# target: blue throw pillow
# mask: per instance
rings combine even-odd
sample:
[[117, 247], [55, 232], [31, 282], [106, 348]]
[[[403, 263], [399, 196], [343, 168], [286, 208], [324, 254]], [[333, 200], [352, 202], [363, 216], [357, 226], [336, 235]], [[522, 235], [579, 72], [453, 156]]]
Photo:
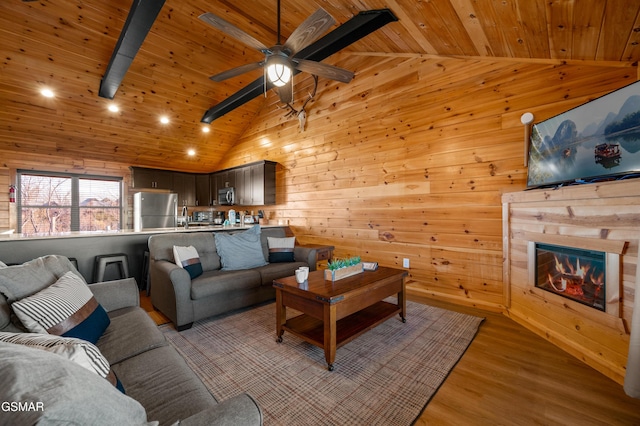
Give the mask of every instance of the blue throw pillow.
[[195, 247], [191, 246], [183, 247], [185, 246], [173, 246], [173, 251], [175, 263], [180, 267], [185, 269], [189, 274], [192, 280], [193, 279], [203, 274], [203, 270], [199, 256], [199, 255]]
[[256, 225], [246, 231], [239, 233], [231, 234], [224, 232], [218, 232], [214, 233], [216, 248], [217, 252], [221, 259], [222, 270], [238, 270], [249, 269], [266, 265], [267, 263], [265, 259], [261, 244], [260, 236], [261, 230], [259, 225]]
[[95, 344], [111, 322], [104, 308], [96, 300], [88, 287], [78, 275], [70, 271], [65, 274], [56, 282], [50, 286], [32, 295], [14, 302], [11, 306], [16, 315], [27, 329], [32, 332], [53, 334], [58, 336], [77, 337]]

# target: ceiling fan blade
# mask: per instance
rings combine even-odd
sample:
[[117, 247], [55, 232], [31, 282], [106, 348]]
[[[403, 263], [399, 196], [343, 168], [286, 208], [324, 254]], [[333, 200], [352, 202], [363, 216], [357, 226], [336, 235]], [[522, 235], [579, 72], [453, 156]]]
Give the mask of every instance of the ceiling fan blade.
[[354, 73], [348, 70], [331, 65], [314, 61], [307, 60], [299, 58], [294, 58], [293, 62], [297, 64], [296, 67], [298, 70], [326, 78], [339, 81], [344, 83], [348, 83], [354, 78]]
[[284, 45], [284, 47], [290, 50], [292, 55], [315, 41], [336, 23], [336, 22], [332, 16], [322, 8], [320, 8], [310, 16], [301, 24], [293, 32]]
[[252, 36], [225, 20], [211, 13], [207, 12], [199, 16], [199, 19], [220, 30], [246, 45], [264, 53], [268, 52], [269, 50], [266, 46]]
[[292, 103], [293, 101], [293, 78], [291, 78], [288, 83], [283, 86], [277, 88], [278, 95], [282, 103]]
[[242, 74], [262, 67], [264, 63], [262, 62], [253, 63], [247, 64], [234, 68], [228, 70], [215, 75], [210, 77], [210, 79], [216, 82], [220, 82], [225, 80]]

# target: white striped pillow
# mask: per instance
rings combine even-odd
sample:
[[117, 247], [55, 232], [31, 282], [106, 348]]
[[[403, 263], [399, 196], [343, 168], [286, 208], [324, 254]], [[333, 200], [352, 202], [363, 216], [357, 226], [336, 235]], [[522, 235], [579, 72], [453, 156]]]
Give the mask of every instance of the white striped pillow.
[[54, 353], [74, 362], [106, 379], [115, 386], [117, 386], [117, 379], [108, 362], [96, 346], [86, 341], [80, 339], [63, 337], [45, 334], [0, 332], [0, 342], [3, 342], [21, 345]]
[[54, 284], [30, 296], [24, 298], [11, 304], [12, 309], [23, 324], [29, 331], [37, 333], [46, 333], [79, 338], [96, 343], [110, 322], [105, 310], [100, 306], [83, 280], [73, 272], [69, 271], [65, 274]]

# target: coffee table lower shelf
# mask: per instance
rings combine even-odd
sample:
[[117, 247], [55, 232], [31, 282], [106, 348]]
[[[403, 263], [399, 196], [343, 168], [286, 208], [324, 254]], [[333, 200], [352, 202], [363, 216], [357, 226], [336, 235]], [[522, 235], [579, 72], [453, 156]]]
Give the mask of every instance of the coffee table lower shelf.
[[[397, 314], [401, 314], [401, 308], [397, 305], [387, 302], [381, 301], [337, 321], [336, 324], [336, 348], [345, 344]], [[305, 314], [300, 315], [289, 319], [283, 325], [283, 329], [301, 338], [309, 343], [324, 349], [324, 322]]]

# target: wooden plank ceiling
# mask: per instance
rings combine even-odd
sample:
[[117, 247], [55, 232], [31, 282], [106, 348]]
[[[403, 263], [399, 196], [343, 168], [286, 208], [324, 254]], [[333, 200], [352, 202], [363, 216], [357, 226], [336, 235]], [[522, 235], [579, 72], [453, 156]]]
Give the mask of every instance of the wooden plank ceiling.
[[[50, 0], [28, 1], [13, 0], [0, 2], [0, 47], [2, 54], [0, 89], [0, 150], [8, 150], [198, 172], [214, 171], [261, 108], [274, 106], [261, 96], [210, 124], [210, 133], [204, 133], [200, 121], [204, 112], [261, 75], [259, 70], [217, 84], [207, 77], [238, 65], [261, 60], [263, 55], [203, 23], [196, 17], [207, 11], [222, 17], [270, 46], [276, 42], [276, 0], [167, 0], [113, 100], [120, 110], [116, 114], [106, 109], [112, 101], [98, 97], [98, 88], [131, 6], [131, 0], [89, 1]], [[282, 31], [284, 40], [307, 17], [321, 6], [341, 24], [362, 10], [389, 8], [399, 19], [324, 61], [338, 66], [337, 59], [348, 57], [348, 64], [371, 60], [372, 54], [457, 56], [525, 61], [554, 61], [563, 60], [633, 62], [640, 60], [640, 3], [611, 0], [282, 0]], [[56, 97], [48, 99], [38, 94], [42, 87], [52, 88]], [[170, 124], [160, 125], [159, 116], [168, 115]], [[196, 151], [194, 158], [186, 155], [188, 148]]]

